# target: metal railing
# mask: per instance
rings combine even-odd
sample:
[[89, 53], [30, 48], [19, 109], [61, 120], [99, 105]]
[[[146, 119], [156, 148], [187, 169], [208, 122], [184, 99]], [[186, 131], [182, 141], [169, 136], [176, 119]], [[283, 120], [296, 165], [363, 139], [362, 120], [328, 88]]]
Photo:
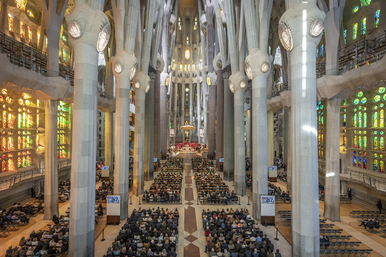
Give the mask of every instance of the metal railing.
[[[350, 45], [346, 47], [339, 52], [339, 67], [338, 74], [341, 75], [350, 70], [361, 67], [361, 66], [373, 64], [378, 62], [382, 59], [386, 52], [386, 32], [371, 40], [365, 39]], [[324, 60], [317, 62], [317, 78], [319, 78], [329, 73], [330, 72], [326, 72], [326, 66], [325, 59]]]
[[[18, 183], [25, 180], [38, 177], [43, 178], [45, 173], [45, 169], [39, 169], [36, 167], [30, 167], [32, 168], [24, 171], [22, 171], [16, 172], [2, 178], [0, 178], [0, 191], [8, 189], [14, 186]], [[71, 165], [71, 161], [69, 160], [61, 160], [63, 161], [58, 161], [58, 170], [59, 170], [70, 167]]]

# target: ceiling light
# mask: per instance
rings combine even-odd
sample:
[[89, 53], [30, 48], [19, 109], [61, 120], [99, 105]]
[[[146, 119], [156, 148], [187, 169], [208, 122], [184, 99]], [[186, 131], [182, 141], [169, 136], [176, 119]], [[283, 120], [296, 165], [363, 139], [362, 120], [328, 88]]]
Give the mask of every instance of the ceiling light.
[[268, 62], [264, 62], [261, 66], [261, 68], [260, 68], [263, 73], [266, 73], [269, 69], [270, 66]]
[[240, 84], [240, 88], [242, 88], [242, 89], [246, 87], [246, 85], [245, 81], [241, 81]]
[[135, 85], [134, 85], [136, 89], [139, 89], [140, 87], [140, 83], [139, 82], [135, 82]]
[[120, 73], [123, 71], [123, 68], [121, 64], [120, 63], [116, 63], [114, 68], [115, 72], [119, 74]]

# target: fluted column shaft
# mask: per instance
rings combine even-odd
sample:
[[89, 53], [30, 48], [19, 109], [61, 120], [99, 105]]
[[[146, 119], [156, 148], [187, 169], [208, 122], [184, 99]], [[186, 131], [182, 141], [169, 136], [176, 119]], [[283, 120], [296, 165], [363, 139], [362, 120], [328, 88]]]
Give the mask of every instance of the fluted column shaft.
[[45, 165], [44, 188], [44, 207], [45, 205], [44, 218], [46, 220], [51, 220], [54, 215], [59, 216], [58, 193], [58, 165], [57, 142], [57, 111], [58, 109], [56, 100], [47, 99], [44, 100], [45, 112], [45, 150], [44, 155]]
[[241, 195], [245, 195], [245, 158], [244, 135], [244, 90], [239, 90], [234, 93], [234, 127], [235, 131], [234, 142], [235, 150], [234, 154], [235, 164], [235, 190], [236, 194]]
[[143, 128], [145, 117], [145, 93], [141, 90], [136, 90], [135, 95], [136, 104], [135, 105], [135, 126], [134, 149], [134, 161], [135, 159], [133, 170], [133, 194], [138, 195], [142, 194], [144, 191], [144, 161], [145, 139], [145, 128]]
[[114, 147], [113, 142], [113, 137], [114, 133], [113, 126], [113, 119], [114, 113], [110, 112], [106, 112], [105, 115], [105, 166], [109, 166], [109, 179], [113, 179], [114, 172], [113, 167], [113, 151]]
[[267, 166], [269, 167], [273, 166], [274, 162], [274, 115], [273, 111], [268, 111], [267, 116], [267, 133], [268, 137], [267, 144]]
[[154, 158], [153, 152], [154, 144], [154, 89], [155, 75], [154, 72], [151, 76], [150, 88], [147, 94], [146, 92], [146, 99], [145, 101], [147, 104], [145, 112], [145, 153], [144, 160], [145, 158], [144, 176], [146, 181], [153, 180], [154, 168], [153, 158]]
[[227, 76], [224, 80], [224, 157], [223, 172], [225, 181], [234, 181], [234, 161], [235, 157], [234, 155], [235, 151], [234, 144], [234, 98], [232, 93], [229, 88], [229, 81]]

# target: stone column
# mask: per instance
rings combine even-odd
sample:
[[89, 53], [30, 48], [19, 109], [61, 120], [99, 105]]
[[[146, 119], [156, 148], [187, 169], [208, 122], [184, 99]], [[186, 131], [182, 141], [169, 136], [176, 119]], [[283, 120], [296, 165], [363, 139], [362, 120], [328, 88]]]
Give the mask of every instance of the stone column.
[[219, 159], [224, 157], [223, 149], [224, 131], [224, 97], [223, 99], [224, 91], [224, 80], [222, 74], [222, 64], [220, 55], [219, 53], [213, 61], [213, 66], [215, 67], [217, 78], [216, 77], [217, 85], [217, 102], [216, 111], [217, 115], [216, 144], [216, 163], [218, 166], [218, 161]]
[[196, 85], [197, 89], [197, 100], [196, 113], [196, 117], [197, 123], [196, 128], [198, 139], [198, 143], [201, 143], [200, 131], [201, 125], [201, 83], [199, 82], [198, 81]]
[[185, 96], [186, 92], [185, 91], [185, 82], [183, 82], [181, 90], [181, 108], [180, 106], [181, 113], [180, 117], [181, 121], [181, 125], [182, 127], [185, 123], [185, 101], [186, 103]]
[[113, 126], [113, 119], [114, 113], [106, 111], [105, 116], [105, 166], [109, 166], [109, 179], [113, 179], [114, 172], [113, 165], [113, 151], [114, 147], [113, 140], [114, 131]]
[[234, 179], [235, 183], [235, 190], [236, 194], [241, 195], [245, 195], [245, 154], [244, 131], [244, 90], [239, 90], [234, 93], [234, 128], [235, 132], [234, 141], [235, 150], [234, 154], [235, 166], [235, 175]]
[[45, 165], [44, 188], [44, 204], [45, 208], [44, 215], [44, 220], [51, 220], [54, 215], [59, 216], [58, 193], [58, 165], [57, 142], [57, 111], [58, 109], [56, 100], [47, 99], [44, 100], [45, 112], [45, 148], [44, 155]]
[[133, 185], [133, 194], [140, 196], [144, 191], [144, 164], [145, 142], [145, 103], [145, 92], [149, 91], [150, 85], [150, 77], [139, 71], [135, 76], [133, 80], [133, 84], [135, 89], [135, 125], [134, 150]]
[[150, 81], [150, 86], [149, 90], [146, 95], [146, 101], [145, 99], [146, 104], [145, 117], [145, 154], [144, 158], [145, 160], [144, 175], [146, 181], [153, 180], [154, 166], [153, 162], [154, 154], [153, 156], [154, 138], [154, 84], [156, 75], [155, 70], [151, 70], [153, 71], [149, 71]]
[[[165, 85], [165, 81], [169, 74], [162, 72], [160, 75], [160, 127], [159, 135], [160, 145], [160, 151], [164, 154], [168, 153], [167, 152], [167, 137], [164, 136], [167, 134], [169, 124], [168, 126], [167, 121], [168, 121], [167, 104], [167, 86]], [[165, 66], [167, 66], [166, 63]]]
[[[96, 171], [95, 167], [96, 161], [95, 153], [97, 147], [96, 143], [97, 131], [95, 128], [97, 123], [97, 91], [98, 51], [102, 51], [106, 45], [100, 44], [97, 48], [98, 35], [104, 26], [109, 26], [109, 20], [103, 12], [92, 8], [84, 2], [78, 0], [72, 13], [66, 16], [67, 26], [69, 27], [76, 23], [81, 24], [81, 31], [80, 35], [74, 34], [70, 36], [70, 40], [71, 44], [74, 48], [74, 53], [76, 65], [74, 73], [74, 101], [72, 131], [71, 197], [70, 201], [69, 254], [70, 257], [85, 257], [94, 256], [95, 242], [94, 227], [95, 229], [95, 181]], [[90, 4], [97, 4], [97, 0]]]
[[[292, 151], [294, 154], [292, 161], [292, 228], [293, 256], [320, 256], [319, 221], [318, 176], [317, 134], [316, 111], [315, 111], [317, 92], [316, 91], [316, 47], [320, 41], [322, 30], [317, 27], [314, 22], [323, 21], [325, 16], [324, 12], [320, 11], [316, 5], [316, 0], [301, 3], [297, 2], [289, 3], [289, 8], [282, 16], [279, 22], [280, 39], [282, 43], [290, 53], [291, 79], [292, 139]], [[288, 38], [282, 37], [288, 34]]]
[[250, 109], [246, 111], [246, 144], [247, 156], [250, 157], [251, 157], [251, 146], [252, 142], [251, 135], [251, 111]]
[[326, 164], [325, 183], [326, 187], [325, 190], [325, 194], [324, 217], [332, 221], [340, 221], [340, 167], [339, 163], [340, 155], [340, 118], [341, 98], [335, 98], [327, 100], [327, 131], [326, 154]]
[[159, 159], [160, 157], [160, 141], [161, 143], [160, 136], [160, 101], [160, 86], [161, 88], [160, 81], [160, 77], [161, 71], [157, 70], [156, 69], [156, 74], [154, 82], [154, 137], [153, 135], [154, 143], [154, 157]]
[[177, 100], [178, 88], [178, 84], [177, 82], [175, 83], [174, 98], [173, 96], [174, 102], [173, 120], [174, 130], [174, 140], [173, 138], [174, 146], [176, 143], [176, 138], [178, 130], [177, 123], [177, 117], [178, 107]]
[[[193, 122], [193, 82], [191, 78], [189, 86], [189, 124], [193, 126], [194, 125]], [[191, 143], [191, 135], [193, 131], [189, 131], [189, 140]]]
[[[132, 68], [136, 66], [137, 60], [133, 55], [129, 55], [126, 51], [120, 51], [112, 60], [114, 69], [113, 72], [116, 79], [116, 106], [115, 129], [115, 156], [114, 179], [115, 177], [114, 186], [114, 194], [121, 196], [121, 220], [128, 218], [128, 196], [129, 184], [128, 180], [129, 176], [129, 143], [129, 131], [130, 123], [129, 119], [130, 113], [130, 89], [131, 85], [130, 82]], [[119, 66], [122, 67], [121, 72], [117, 72]], [[137, 136], [136, 132], [135, 139]]]
[[288, 121], [286, 125], [287, 127], [288, 139], [288, 145], [286, 149], [288, 155], [287, 156], [288, 159], [286, 164], [287, 170], [287, 190], [292, 196], [292, 161], [293, 151], [292, 146], [293, 148], [292, 127], [292, 122], [291, 120], [292, 116], [291, 111], [291, 107], [287, 107], [286, 110], [288, 117]]
[[231, 74], [230, 67], [228, 66], [223, 70], [224, 88], [224, 147], [224, 156], [223, 173], [225, 181], [234, 181], [234, 100], [233, 95], [229, 88], [229, 77]]
[[273, 160], [274, 158], [274, 122], [273, 117], [274, 119], [274, 114], [272, 110], [269, 110], [267, 114], [267, 133], [268, 137], [267, 144], [267, 167], [273, 166], [274, 162]]

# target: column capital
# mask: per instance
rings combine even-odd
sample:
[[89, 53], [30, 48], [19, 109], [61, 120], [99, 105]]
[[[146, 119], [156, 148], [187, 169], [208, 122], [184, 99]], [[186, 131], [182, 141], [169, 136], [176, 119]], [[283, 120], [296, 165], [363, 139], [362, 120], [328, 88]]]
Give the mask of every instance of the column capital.
[[110, 37], [111, 28], [110, 25], [109, 20], [105, 14], [101, 11], [92, 9], [88, 4], [84, 3], [76, 6], [73, 11], [65, 17], [69, 31], [71, 44], [74, 48], [77, 43], [79, 43], [88, 45], [94, 48], [99, 52], [103, 51], [107, 44]]
[[[282, 16], [279, 21], [279, 28], [278, 26], [279, 37], [282, 44], [287, 51], [291, 51], [295, 48], [301, 45], [305, 36], [307, 42], [312, 42], [316, 45], [318, 45], [322, 36], [323, 28], [323, 24], [325, 17], [325, 13], [318, 8], [316, 4], [312, 2], [304, 2], [300, 4], [295, 8], [287, 10]], [[307, 26], [307, 32], [303, 31], [303, 26]]]
[[146, 94], [150, 88], [150, 77], [147, 75], [141, 72], [137, 72], [132, 80], [133, 82], [133, 86], [136, 92], [138, 90], [145, 92]]
[[234, 93], [240, 90], [245, 90], [247, 87], [248, 82], [248, 78], [245, 76], [244, 72], [240, 71], [235, 74], [232, 74], [229, 78], [229, 87], [232, 93]]
[[115, 77], [119, 77], [121, 76], [126, 77], [132, 80], [135, 75], [136, 72], [138, 67], [138, 62], [135, 56], [134, 55], [130, 55], [125, 51], [121, 51], [112, 57], [112, 61], [113, 73]]
[[161, 55], [159, 54], [157, 54], [156, 67], [154, 68], [158, 71], [162, 72], [164, 68], [165, 63]]
[[217, 71], [222, 69], [222, 66], [221, 53], [218, 53], [213, 60], [213, 66], [215, 70], [216, 73]]
[[210, 72], [212, 73], [208, 73], [206, 79], [205, 77], [208, 86], [210, 87], [211, 86], [215, 85], [217, 82], [217, 76], [215, 72]]
[[249, 54], [246, 58], [245, 63], [245, 71], [249, 79], [252, 80], [256, 77], [259, 76], [263, 76], [268, 77], [272, 62], [273, 59], [271, 55], [270, 57], [265, 51], [260, 50], [252, 49]]

